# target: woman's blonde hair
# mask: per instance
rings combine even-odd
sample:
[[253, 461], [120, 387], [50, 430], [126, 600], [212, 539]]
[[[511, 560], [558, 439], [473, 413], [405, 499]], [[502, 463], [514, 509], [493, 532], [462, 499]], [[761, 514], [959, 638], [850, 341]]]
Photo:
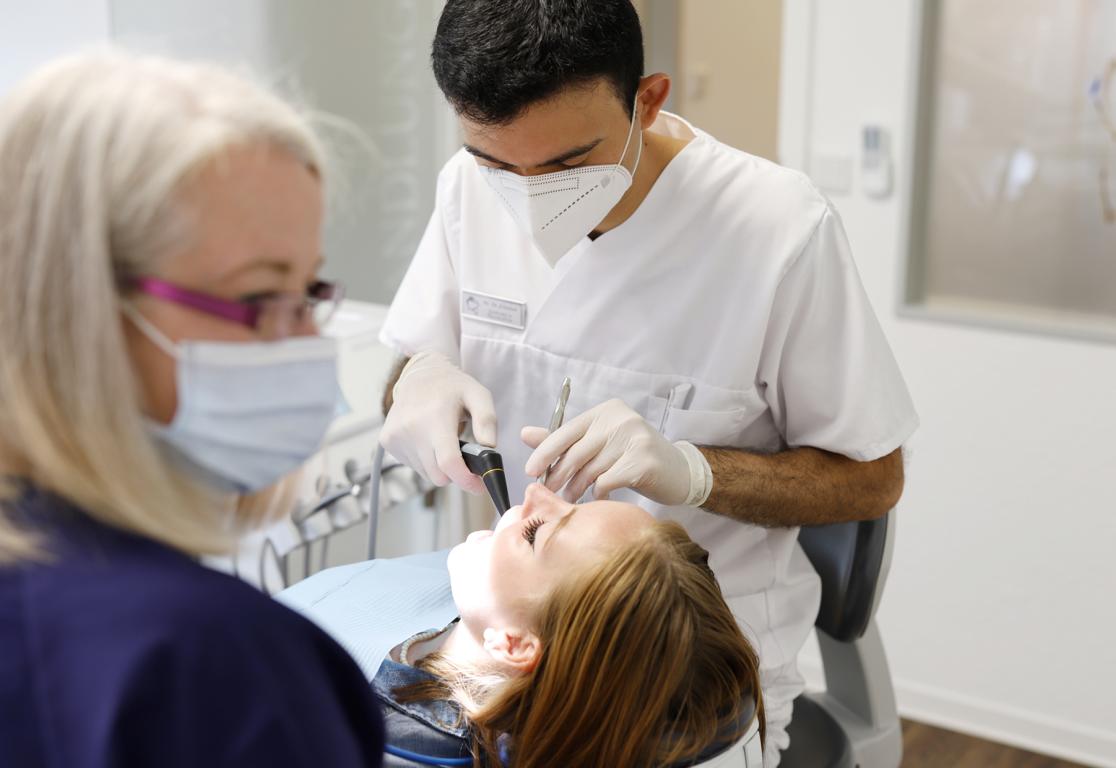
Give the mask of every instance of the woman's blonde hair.
[[738, 626], [707, 563], [708, 555], [675, 521], [656, 521], [643, 535], [613, 552], [598, 565], [565, 580], [543, 603], [536, 630], [542, 642], [541, 658], [533, 671], [522, 677], [499, 679], [456, 667], [439, 654], [430, 655], [422, 664], [438, 681], [402, 690], [403, 698], [450, 698], [462, 706], [476, 740], [476, 764], [482, 766], [500, 753], [505, 733], [510, 737], [511, 765], [520, 768], [555, 766], [663, 766], [694, 759], [711, 745], [740, 739], [751, 722], [747, 715], [754, 708], [762, 740], [765, 723], [756, 654]]
[[[323, 149], [306, 119], [293, 107], [252, 82], [213, 65], [138, 56], [110, 49], [72, 56], [50, 64], [22, 83], [0, 105], [0, 470], [62, 496], [101, 521], [145, 535], [191, 553], [218, 552], [268, 504], [216, 499], [168, 465], [145, 426], [141, 411], [141, 394], [124, 340], [117, 291], [129, 277], [153, 272], [158, 262], [189, 244], [191, 215], [178, 201], [178, 191], [196, 172], [234, 146], [258, 146], [289, 153], [321, 176]], [[3, 511], [4, 501], [18, 492], [11, 480], [0, 491], [0, 562], [37, 555], [35, 538]]]

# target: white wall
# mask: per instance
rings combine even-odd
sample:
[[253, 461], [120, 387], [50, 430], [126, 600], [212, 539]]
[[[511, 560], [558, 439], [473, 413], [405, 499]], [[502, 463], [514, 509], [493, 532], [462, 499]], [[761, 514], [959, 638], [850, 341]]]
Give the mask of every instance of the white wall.
[[[785, 164], [809, 170], [811, 155], [855, 154], [859, 127], [875, 121], [892, 131], [899, 193], [881, 202], [865, 197], [854, 182], [849, 193], [830, 195], [843, 216], [865, 283], [894, 347], [924, 424], [909, 446], [907, 488], [898, 515], [898, 536], [890, 578], [879, 617], [903, 715], [1092, 764], [1116, 766], [1116, 499], [1112, 485], [1116, 472], [1116, 346], [982, 329], [900, 317], [900, 271], [906, 255], [906, 214], [909, 191], [921, 0], [847, 0], [842, 3], [786, 0], [779, 150]], [[819, 663], [812, 649], [804, 656], [804, 671], [817, 682]]]
[[677, 70], [670, 73], [675, 79], [677, 111], [687, 119], [727, 144], [771, 160], [776, 158], [782, 4], [780, 0], [681, 0], [678, 5], [678, 51]]
[[109, 36], [108, 0], [37, 0], [33, 4], [23, 0], [0, 0], [0, 95], [4, 94], [17, 82], [38, 66], [55, 57], [82, 47], [103, 43]]

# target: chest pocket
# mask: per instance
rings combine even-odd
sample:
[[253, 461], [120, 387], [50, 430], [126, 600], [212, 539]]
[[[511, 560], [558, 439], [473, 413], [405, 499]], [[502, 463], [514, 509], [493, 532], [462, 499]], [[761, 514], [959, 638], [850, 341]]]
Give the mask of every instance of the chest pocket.
[[674, 386], [667, 396], [651, 396], [648, 419], [654, 425], [659, 426], [663, 435], [671, 441], [686, 440], [699, 445], [734, 447], [757, 447], [753, 428], [768, 411], [768, 407], [756, 388], [745, 390], [732, 390], [696, 382], [687, 382]]

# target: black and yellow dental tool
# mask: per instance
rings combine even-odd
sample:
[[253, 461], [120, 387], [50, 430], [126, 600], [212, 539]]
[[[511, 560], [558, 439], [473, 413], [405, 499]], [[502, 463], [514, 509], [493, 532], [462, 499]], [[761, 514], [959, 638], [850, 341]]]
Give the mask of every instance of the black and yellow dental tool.
[[476, 443], [459, 441], [461, 453], [467, 467], [473, 474], [480, 476], [498, 513], [502, 516], [511, 506], [502, 457], [496, 450]]

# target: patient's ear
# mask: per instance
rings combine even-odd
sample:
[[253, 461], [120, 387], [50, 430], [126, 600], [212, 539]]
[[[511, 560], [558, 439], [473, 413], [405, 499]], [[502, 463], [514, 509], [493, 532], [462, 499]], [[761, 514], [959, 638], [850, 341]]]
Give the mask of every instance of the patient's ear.
[[483, 635], [484, 647], [494, 660], [518, 674], [525, 674], [534, 670], [541, 654], [541, 641], [534, 633], [514, 627], [494, 628], [485, 628]]

